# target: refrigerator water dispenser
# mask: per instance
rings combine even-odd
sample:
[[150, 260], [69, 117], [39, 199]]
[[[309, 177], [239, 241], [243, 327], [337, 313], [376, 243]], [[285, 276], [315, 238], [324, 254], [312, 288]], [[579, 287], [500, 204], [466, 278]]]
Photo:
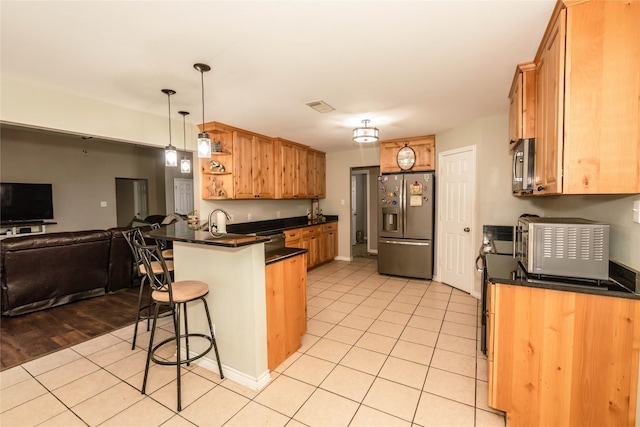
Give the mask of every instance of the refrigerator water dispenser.
[[383, 230], [387, 232], [398, 232], [398, 208], [383, 208], [382, 212], [383, 220]]

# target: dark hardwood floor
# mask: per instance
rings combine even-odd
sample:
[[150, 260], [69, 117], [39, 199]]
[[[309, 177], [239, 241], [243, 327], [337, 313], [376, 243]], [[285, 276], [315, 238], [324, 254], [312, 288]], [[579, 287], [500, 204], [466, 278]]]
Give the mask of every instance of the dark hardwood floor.
[[65, 348], [134, 323], [139, 287], [117, 291], [113, 293], [15, 317], [1, 317], [0, 322], [0, 371]]

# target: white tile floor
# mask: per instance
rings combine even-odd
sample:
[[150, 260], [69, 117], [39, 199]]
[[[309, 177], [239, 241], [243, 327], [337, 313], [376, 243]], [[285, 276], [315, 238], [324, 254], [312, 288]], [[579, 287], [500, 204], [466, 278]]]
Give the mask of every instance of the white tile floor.
[[[0, 425], [10, 426], [243, 426], [505, 426], [504, 415], [487, 407], [486, 358], [476, 349], [479, 324], [478, 300], [440, 283], [377, 275], [376, 260], [357, 258], [352, 263], [335, 261], [308, 272], [308, 329], [301, 348], [272, 373], [273, 381], [261, 392], [254, 392], [196, 366], [183, 371], [183, 411], [175, 413], [175, 368], [152, 366], [146, 396], [140, 393], [146, 353], [142, 347], [131, 350], [132, 327], [128, 327], [0, 373], [1, 397]], [[137, 344], [148, 342], [148, 334], [142, 334]]]

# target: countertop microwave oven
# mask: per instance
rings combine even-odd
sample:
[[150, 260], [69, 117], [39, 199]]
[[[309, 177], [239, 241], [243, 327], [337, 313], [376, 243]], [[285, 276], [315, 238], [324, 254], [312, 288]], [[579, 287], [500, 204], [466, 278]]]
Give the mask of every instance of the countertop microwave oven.
[[520, 139], [516, 144], [513, 151], [512, 178], [512, 189], [513, 193], [529, 192], [533, 192], [534, 182], [534, 167], [535, 141], [532, 137], [527, 139]]
[[609, 280], [609, 224], [577, 218], [525, 217], [521, 217], [516, 228], [515, 256], [525, 269], [529, 275], [544, 275], [603, 280]]

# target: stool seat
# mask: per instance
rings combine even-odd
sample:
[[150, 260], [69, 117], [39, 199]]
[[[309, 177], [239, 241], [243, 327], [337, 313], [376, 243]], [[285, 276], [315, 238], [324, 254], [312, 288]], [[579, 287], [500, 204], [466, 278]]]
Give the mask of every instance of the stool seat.
[[173, 249], [167, 249], [162, 251], [162, 256], [166, 259], [173, 259]]
[[[172, 282], [172, 291], [171, 295], [175, 303], [187, 302], [207, 295], [209, 291], [208, 285], [202, 281], [190, 280], [180, 281]], [[163, 291], [153, 291], [152, 297], [155, 301], [168, 303], [170, 300], [170, 296], [169, 292]]]

